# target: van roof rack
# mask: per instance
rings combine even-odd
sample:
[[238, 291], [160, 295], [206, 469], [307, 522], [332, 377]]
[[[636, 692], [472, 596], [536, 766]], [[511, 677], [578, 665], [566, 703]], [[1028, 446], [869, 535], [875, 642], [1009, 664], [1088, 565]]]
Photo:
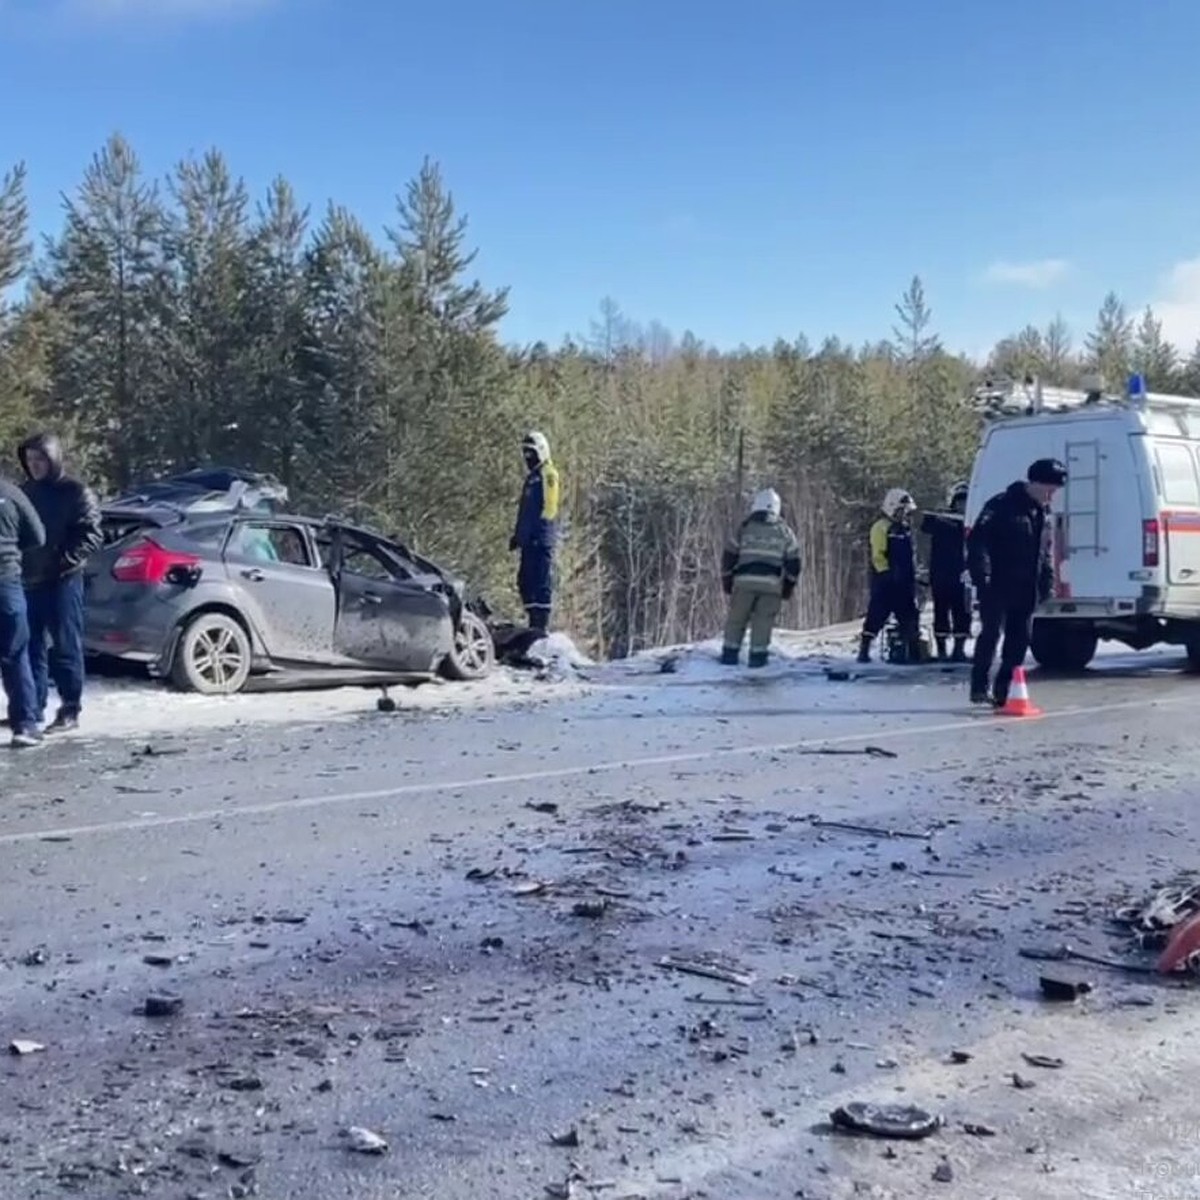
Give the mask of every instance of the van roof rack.
[[1146, 392], [1142, 376], [1134, 374], [1129, 379], [1124, 394], [1108, 391], [1102, 376], [1094, 374], [1083, 377], [1080, 389], [1045, 386], [1037, 376], [1028, 374], [1019, 380], [1011, 376], [987, 376], [971, 391], [970, 400], [987, 420], [1015, 416], [1032, 416], [1044, 413], [1063, 413], [1089, 408], [1114, 408], [1144, 412], [1152, 409], [1200, 412], [1200, 399], [1186, 396]]

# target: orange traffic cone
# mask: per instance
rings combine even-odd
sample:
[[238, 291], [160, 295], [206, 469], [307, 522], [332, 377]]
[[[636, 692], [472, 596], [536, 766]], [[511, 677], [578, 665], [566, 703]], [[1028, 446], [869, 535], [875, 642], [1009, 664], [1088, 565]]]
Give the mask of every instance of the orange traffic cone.
[[1009, 697], [1003, 707], [998, 710], [999, 715], [1022, 717], [1035, 717], [1043, 715], [1043, 711], [1031, 702], [1024, 667], [1017, 667], [1014, 671]]

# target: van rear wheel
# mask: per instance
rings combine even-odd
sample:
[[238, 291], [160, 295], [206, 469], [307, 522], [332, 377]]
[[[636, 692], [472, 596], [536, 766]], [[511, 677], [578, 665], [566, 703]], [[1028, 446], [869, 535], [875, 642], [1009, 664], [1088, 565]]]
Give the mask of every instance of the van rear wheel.
[[1093, 626], [1088, 623], [1057, 620], [1034, 619], [1031, 636], [1031, 652], [1038, 663], [1044, 670], [1072, 673], [1082, 671], [1089, 665], [1095, 654], [1098, 643], [1098, 637]]

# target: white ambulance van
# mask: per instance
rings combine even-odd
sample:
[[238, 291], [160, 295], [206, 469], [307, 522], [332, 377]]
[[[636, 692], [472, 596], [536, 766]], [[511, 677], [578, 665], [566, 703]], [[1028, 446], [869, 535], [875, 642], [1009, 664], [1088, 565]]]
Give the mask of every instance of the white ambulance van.
[[1100, 639], [1115, 640], [1137, 650], [1164, 642], [1185, 647], [1192, 666], [1200, 666], [1200, 399], [1145, 392], [1140, 377], [1132, 376], [1125, 395], [1106, 394], [1099, 379], [1084, 380], [1084, 391], [1045, 387], [1029, 376], [1022, 382], [987, 383], [974, 394], [985, 415], [984, 432], [971, 477], [966, 518], [968, 532], [987, 499], [1024, 477], [1030, 464], [1038, 458], [1059, 458], [1070, 477], [1053, 501], [1048, 529], [1056, 575], [1052, 597], [1036, 612], [1030, 649], [1038, 663], [1051, 670], [1080, 671], [1090, 663]]

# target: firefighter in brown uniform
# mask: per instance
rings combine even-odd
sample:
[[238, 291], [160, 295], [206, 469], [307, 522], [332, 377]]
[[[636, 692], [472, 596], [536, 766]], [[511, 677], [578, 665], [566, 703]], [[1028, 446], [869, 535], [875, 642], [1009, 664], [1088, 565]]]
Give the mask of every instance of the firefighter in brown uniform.
[[749, 667], [758, 668], [766, 665], [774, 625], [783, 603], [793, 595], [800, 573], [799, 545], [795, 534], [781, 518], [781, 499], [773, 489], [764, 489], [755, 496], [750, 512], [724, 551], [722, 562], [722, 580], [725, 592], [730, 598], [721, 663], [736, 666], [748, 625], [750, 630]]

